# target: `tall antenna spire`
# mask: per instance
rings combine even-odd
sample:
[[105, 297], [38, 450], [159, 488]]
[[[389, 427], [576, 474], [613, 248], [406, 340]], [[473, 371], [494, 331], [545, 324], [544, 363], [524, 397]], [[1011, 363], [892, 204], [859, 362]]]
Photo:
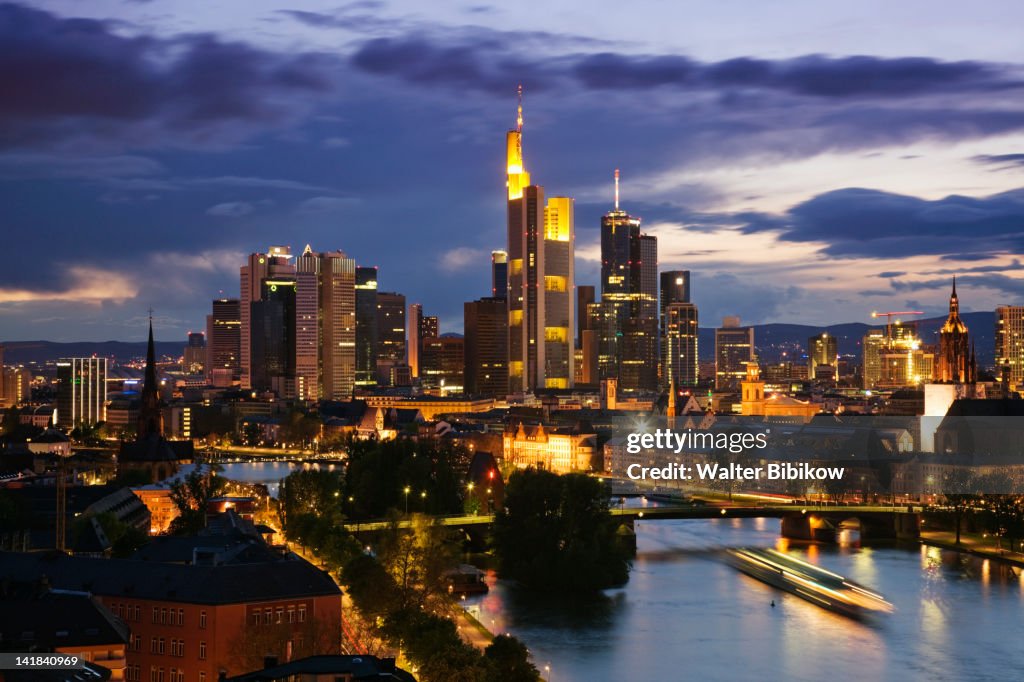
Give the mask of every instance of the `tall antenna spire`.
[[522, 105], [523, 89], [522, 84], [519, 84], [517, 88], [518, 103], [517, 112], [517, 132], [522, 132], [523, 120], [523, 109]]
[[615, 211], [619, 211], [619, 199], [620, 195], [619, 184], [620, 172], [617, 167], [614, 172], [615, 191], [614, 204]]

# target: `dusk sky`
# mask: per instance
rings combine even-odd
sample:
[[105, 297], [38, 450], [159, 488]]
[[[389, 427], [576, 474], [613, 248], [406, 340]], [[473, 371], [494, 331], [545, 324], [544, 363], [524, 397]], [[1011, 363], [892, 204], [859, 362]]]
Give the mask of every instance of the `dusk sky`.
[[739, 314], [745, 322], [868, 322], [871, 310], [945, 311], [953, 273], [965, 312], [1024, 302], [1024, 59], [1021, 47], [1024, 3], [1012, 0], [970, 3], [866, 0], [856, 3], [744, 0], [696, 2], [649, 0], [598, 4], [576, 0], [508, 3], [338, 2], [56, 0], [0, 4], [0, 223], [7, 254], [0, 282], [0, 340], [141, 340], [147, 308], [154, 307], [159, 340], [183, 340], [187, 329], [203, 329], [211, 297], [238, 295], [238, 270], [246, 254], [276, 244], [345, 251], [361, 265], [379, 265], [381, 289], [399, 291], [442, 319], [442, 331], [462, 331], [462, 302], [489, 294], [489, 251], [505, 247], [504, 132], [514, 123], [516, 84], [525, 87], [524, 154], [532, 179], [550, 194], [576, 197], [576, 284], [598, 284], [599, 216], [611, 207], [613, 169], [622, 169], [622, 205], [659, 238], [659, 269], [690, 269], [702, 326], [718, 326], [723, 315]]

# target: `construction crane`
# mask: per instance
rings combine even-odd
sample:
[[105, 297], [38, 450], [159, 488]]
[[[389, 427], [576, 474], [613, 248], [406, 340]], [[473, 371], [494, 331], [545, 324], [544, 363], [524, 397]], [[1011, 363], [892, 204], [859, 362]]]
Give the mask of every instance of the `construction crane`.
[[872, 318], [886, 317], [886, 337], [892, 339], [891, 328], [893, 321], [893, 317], [897, 317], [896, 324], [901, 323], [897, 316], [910, 316], [923, 315], [924, 311], [896, 311], [880, 312], [874, 311], [870, 314]]

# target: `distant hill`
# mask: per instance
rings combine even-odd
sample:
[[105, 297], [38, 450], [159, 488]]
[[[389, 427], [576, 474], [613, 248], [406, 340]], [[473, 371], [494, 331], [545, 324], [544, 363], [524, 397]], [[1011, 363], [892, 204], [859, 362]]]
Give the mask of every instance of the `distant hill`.
[[[870, 325], [862, 323], [843, 323], [824, 327], [809, 325], [775, 323], [754, 326], [759, 356], [764, 362], [778, 362], [786, 352], [788, 359], [805, 354], [808, 337], [827, 331], [839, 339], [839, 354], [860, 356], [860, 341], [870, 328], [884, 328], [884, 325]], [[5, 361], [11, 364], [28, 363], [43, 363], [65, 357], [89, 357], [93, 355], [112, 358], [119, 362], [145, 356], [146, 342], [121, 342], [117, 341], [60, 343], [40, 340], [5, 342]], [[994, 311], [964, 313], [962, 317], [970, 330], [971, 338], [975, 344], [979, 365], [988, 367], [994, 363]], [[920, 320], [918, 324], [919, 333], [925, 342], [938, 344], [938, 332], [946, 318], [942, 316]], [[701, 361], [714, 361], [714, 327], [702, 327], [699, 332], [699, 352]], [[156, 342], [157, 356], [180, 357], [186, 342], [176, 342]], [[442, 336], [461, 336], [455, 333]]]
[[[778, 362], [785, 351], [790, 359], [797, 353], [806, 354], [807, 338], [825, 331], [837, 338], [841, 355], [860, 356], [860, 341], [870, 328], [883, 329], [885, 325], [870, 325], [863, 323], [844, 323], [824, 327], [807, 325], [774, 323], [776, 324], [754, 325], [755, 341], [760, 358], [766, 362]], [[969, 329], [971, 339], [975, 345], [979, 366], [991, 366], [994, 362], [994, 312], [970, 312], [961, 316]], [[919, 320], [918, 324], [919, 336], [927, 343], [938, 344], [938, 333], [947, 316]], [[714, 361], [714, 328], [701, 327], [699, 334], [699, 353], [702, 361]]]
[[[125, 342], [115, 341], [93, 342], [69, 342], [63, 343], [39, 340], [37, 341], [14, 341], [4, 342], [4, 363], [9, 364], [26, 364], [35, 363], [40, 364], [66, 357], [106, 357], [122, 363], [135, 358], [145, 357], [147, 350], [147, 342]], [[155, 349], [158, 357], [180, 357], [186, 344], [182, 342], [155, 342]]]

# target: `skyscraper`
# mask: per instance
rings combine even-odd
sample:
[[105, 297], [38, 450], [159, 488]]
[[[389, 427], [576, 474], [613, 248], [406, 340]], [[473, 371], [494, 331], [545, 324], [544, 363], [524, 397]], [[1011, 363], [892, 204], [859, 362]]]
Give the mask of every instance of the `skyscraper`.
[[458, 336], [447, 335], [440, 337], [426, 337], [422, 339], [421, 383], [425, 389], [444, 395], [463, 392], [464, 384], [465, 352], [464, 339]]
[[673, 270], [660, 272], [660, 288], [659, 313], [662, 317], [667, 306], [674, 303], [691, 303], [690, 271], [686, 270]]
[[657, 387], [658, 308], [657, 249], [656, 237], [640, 233], [640, 219], [631, 216], [619, 207], [619, 171], [615, 170], [615, 208], [601, 218], [601, 301], [614, 307], [616, 321], [614, 333], [620, 339], [617, 350], [617, 374], [619, 389], [623, 391], [654, 391]]
[[80, 425], [93, 425], [106, 419], [107, 385], [107, 358], [91, 358], [67, 358], [57, 361], [57, 414], [56, 425], [63, 428], [72, 429]]
[[228, 387], [238, 378], [240, 367], [240, 352], [241, 324], [239, 299], [222, 298], [213, 300], [211, 314], [207, 316], [207, 359], [205, 369], [208, 382], [217, 387]]
[[836, 337], [825, 332], [808, 338], [808, 366], [810, 379], [818, 378], [818, 367], [828, 367], [833, 369], [827, 373], [834, 378], [838, 354], [838, 341]]
[[667, 388], [672, 382], [677, 387], [685, 387], [696, 386], [699, 380], [698, 359], [698, 310], [696, 304], [685, 302], [675, 302], [667, 305], [662, 316], [664, 331], [662, 342], [662, 358], [664, 375], [663, 382]]
[[392, 292], [381, 292], [377, 291], [377, 379], [379, 384], [390, 385], [392, 370], [395, 366], [406, 365], [406, 300], [404, 295]]
[[715, 340], [716, 376], [716, 388], [720, 390], [736, 390], [747, 375], [747, 364], [755, 360], [754, 331], [753, 327], [741, 327], [739, 317], [729, 316], [723, 319], [722, 327], [716, 330]]
[[508, 252], [501, 250], [494, 250], [491, 255], [491, 268], [492, 290], [491, 296], [505, 300], [507, 297], [508, 281]]
[[508, 393], [507, 315], [505, 298], [492, 297], [464, 303], [465, 393], [472, 396], [503, 397]]
[[995, 308], [995, 353], [997, 377], [1001, 377], [1005, 371], [1010, 390], [1015, 390], [1024, 380], [1024, 306], [1004, 306]]
[[251, 359], [252, 342], [250, 317], [252, 304], [261, 300], [264, 279], [295, 275], [295, 267], [291, 262], [290, 248], [286, 246], [271, 246], [266, 253], [254, 253], [249, 256], [246, 264], [240, 268], [240, 379], [242, 388], [251, 388], [253, 369]]
[[309, 399], [341, 400], [350, 396], [355, 385], [356, 369], [356, 316], [355, 261], [339, 250], [325, 253], [314, 254], [317, 264], [317, 312], [319, 347], [319, 362], [316, 376], [319, 390], [317, 394], [308, 391]]
[[296, 297], [297, 283], [294, 275], [287, 277], [268, 278], [264, 280], [259, 300], [252, 303], [250, 319], [251, 327], [251, 388], [264, 391], [272, 391], [281, 397], [294, 397], [296, 372]]
[[377, 300], [378, 280], [377, 268], [361, 266], [356, 268], [356, 282], [355, 286], [356, 310], [356, 384], [363, 386], [376, 385], [378, 346]]
[[576, 342], [577, 347], [582, 347], [583, 339], [583, 332], [587, 329], [588, 321], [587, 306], [595, 302], [595, 287], [592, 285], [581, 285], [576, 288], [577, 294], [576, 313], [577, 319]]
[[949, 313], [946, 321], [940, 331], [939, 352], [936, 375], [937, 382], [946, 383], [973, 384], [975, 380], [975, 360], [969, 338], [968, 328], [959, 315], [959, 304], [954, 277], [949, 305]]
[[507, 163], [508, 266], [509, 288], [508, 310], [509, 344], [509, 378], [511, 392], [530, 392], [540, 388], [567, 388], [572, 384], [574, 359], [572, 336], [575, 330], [574, 307], [572, 297], [574, 281], [574, 234], [573, 199], [566, 197], [553, 197], [545, 204], [544, 188], [531, 183], [523, 164], [522, 143], [522, 107], [521, 88], [516, 128], [507, 132], [506, 141]]
[[206, 335], [202, 332], [189, 332], [183, 354], [183, 371], [190, 374], [199, 374], [203, 372], [206, 359]]
[[407, 336], [409, 344], [407, 355], [411, 378], [418, 378], [420, 375], [420, 364], [421, 336], [420, 332], [423, 315], [422, 304], [417, 303], [408, 305], [408, 329]]

